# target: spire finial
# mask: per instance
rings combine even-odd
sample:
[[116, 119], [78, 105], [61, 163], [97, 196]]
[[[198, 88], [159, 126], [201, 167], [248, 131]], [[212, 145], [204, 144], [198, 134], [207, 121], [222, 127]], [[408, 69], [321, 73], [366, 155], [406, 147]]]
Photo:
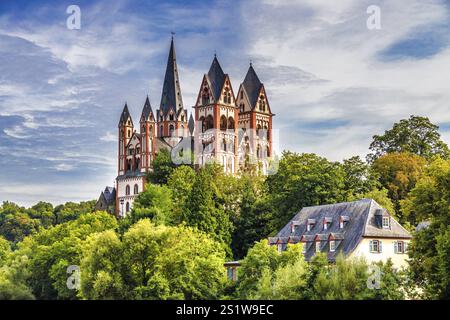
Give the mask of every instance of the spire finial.
[[250, 66], [252, 66], [252, 59], [250, 59], [249, 62]]
[[218, 57], [217, 56], [217, 53], [215, 49], [214, 51], [214, 58]]
[[171, 37], [173, 41], [175, 33], [175, 32], [171, 31]]

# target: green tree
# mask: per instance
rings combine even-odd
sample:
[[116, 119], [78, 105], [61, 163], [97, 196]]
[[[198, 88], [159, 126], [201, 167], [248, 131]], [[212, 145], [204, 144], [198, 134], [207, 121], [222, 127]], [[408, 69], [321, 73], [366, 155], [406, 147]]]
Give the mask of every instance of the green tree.
[[77, 219], [80, 215], [93, 212], [97, 200], [92, 200], [90, 201], [83, 201], [79, 203], [69, 202], [55, 207], [53, 212], [56, 218], [56, 224], [64, 223], [73, 220]]
[[228, 255], [232, 255], [229, 249], [233, 230], [233, 226], [229, 215], [225, 212], [226, 206], [221, 196], [220, 182], [223, 178], [223, 170], [220, 166], [212, 165], [208, 165], [198, 170], [193, 186], [189, 200], [187, 217], [186, 221], [188, 226], [194, 227], [201, 231], [210, 235], [216, 240], [224, 244], [228, 250]]
[[161, 149], [155, 157], [153, 161], [152, 166], [153, 170], [148, 174], [148, 181], [155, 184], [166, 184], [169, 177], [176, 166], [172, 160], [171, 155], [169, 151], [165, 149]]
[[289, 152], [284, 152], [282, 158], [279, 163], [279, 168], [276, 174], [269, 176], [266, 181], [271, 197], [272, 206], [275, 212], [274, 216], [272, 230], [278, 230], [286, 224], [292, 217], [297, 212], [303, 207], [308, 206], [319, 205], [344, 201], [348, 193], [345, 189], [345, 185], [344, 180], [345, 174], [342, 167], [339, 163], [330, 162], [326, 159], [313, 154], [300, 154]]
[[389, 153], [378, 158], [373, 164], [372, 169], [378, 174], [381, 187], [388, 189], [388, 195], [393, 202], [396, 213], [402, 223], [407, 222], [400, 211], [400, 201], [406, 199], [409, 192], [413, 189], [417, 182], [421, 177], [425, 168], [426, 162], [424, 158], [413, 154], [403, 153]]
[[139, 194], [134, 203], [132, 211], [126, 218], [121, 221], [121, 230], [127, 230], [131, 225], [144, 218], [149, 218], [156, 224], [170, 225], [174, 220], [173, 214], [174, 208], [172, 190], [165, 185], [146, 184], [145, 190]]
[[90, 299], [187, 299], [218, 299], [225, 283], [225, 275], [223, 266], [225, 254], [222, 247], [204, 234], [183, 226], [174, 227], [156, 226], [147, 219], [142, 219], [130, 228], [124, 235], [121, 242], [111, 230], [90, 237], [84, 247], [84, 257], [82, 263], [82, 270], [86, 271], [82, 276], [82, 297]]
[[16, 243], [20, 242], [23, 238], [34, 233], [38, 231], [41, 225], [40, 221], [38, 219], [34, 219], [29, 216], [26, 209], [15, 204], [10, 202], [3, 202], [3, 204], [0, 208], [0, 236], [2, 236], [7, 240]]
[[167, 185], [172, 192], [173, 200], [174, 204], [173, 213], [173, 220], [174, 224], [178, 224], [186, 220], [188, 204], [196, 174], [192, 168], [188, 166], [181, 166], [173, 170], [168, 180]]
[[358, 194], [363, 194], [367, 193], [375, 188], [378, 184], [376, 178], [370, 169], [370, 166], [361, 160], [360, 156], [355, 156], [348, 159], [345, 159], [342, 164], [342, 168], [344, 172], [344, 188], [348, 193], [350, 198]]
[[449, 148], [441, 139], [438, 131], [439, 127], [430, 122], [429, 118], [411, 115], [409, 119], [403, 119], [399, 122], [394, 124], [392, 129], [385, 131], [384, 135], [377, 135], [373, 136], [373, 141], [369, 148], [373, 152], [367, 155], [368, 162], [372, 162], [386, 153], [412, 153], [427, 158], [432, 158], [435, 156], [440, 156], [447, 159], [450, 155]]

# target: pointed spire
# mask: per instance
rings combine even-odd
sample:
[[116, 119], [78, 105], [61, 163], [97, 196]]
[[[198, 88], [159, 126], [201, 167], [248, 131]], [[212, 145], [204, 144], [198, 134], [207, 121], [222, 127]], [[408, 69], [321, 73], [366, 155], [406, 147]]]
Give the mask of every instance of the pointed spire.
[[188, 123], [188, 128], [191, 135], [192, 135], [194, 130], [195, 124], [192, 113], [191, 112], [190, 117]]
[[218, 101], [220, 96], [221, 92], [225, 79], [225, 75], [215, 54], [212, 63], [208, 72], [207, 76], [211, 85], [214, 98], [215, 101]]
[[122, 124], [124, 124], [130, 117], [131, 123], [132, 121], [131, 116], [128, 109], [127, 103], [125, 103], [120, 119], [119, 125]]
[[142, 116], [144, 119], [144, 121], [148, 119], [151, 113], [152, 115], [153, 113], [153, 112], [149, 99], [148, 94], [142, 111]]
[[183, 105], [178, 73], [176, 60], [176, 56], [173, 37], [173, 33], [171, 43], [168, 59], [165, 75], [162, 94], [161, 98], [160, 109], [165, 114], [169, 113], [170, 108], [173, 108], [176, 114], [180, 109], [183, 109]]
[[256, 104], [260, 90], [263, 85], [259, 79], [253, 67], [251, 61], [250, 64], [248, 71], [242, 84], [249, 98], [251, 106], [254, 107]]

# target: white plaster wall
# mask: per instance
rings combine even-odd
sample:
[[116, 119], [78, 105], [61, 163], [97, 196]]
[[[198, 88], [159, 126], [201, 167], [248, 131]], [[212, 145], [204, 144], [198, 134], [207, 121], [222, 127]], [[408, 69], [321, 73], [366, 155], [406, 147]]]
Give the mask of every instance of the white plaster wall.
[[[407, 247], [411, 240], [397, 239], [364, 238], [358, 245], [354, 251], [350, 255], [350, 257], [364, 257], [368, 263], [382, 261], [386, 261], [390, 258], [396, 268], [406, 267], [408, 265], [406, 261], [408, 257], [407, 253], [399, 254], [401, 253], [395, 253], [394, 248], [394, 242], [399, 241], [404, 241]], [[382, 242], [382, 253], [374, 253], [370, 252], [370, 240], [378, 240]]]

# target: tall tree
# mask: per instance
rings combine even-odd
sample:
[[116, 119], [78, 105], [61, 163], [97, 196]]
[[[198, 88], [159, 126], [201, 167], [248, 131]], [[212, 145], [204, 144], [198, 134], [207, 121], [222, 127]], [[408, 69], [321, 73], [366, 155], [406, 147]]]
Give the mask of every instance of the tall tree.
[[171, 153], [165, 149], [161, 149], [156, 156], [153, 161], [152, 165], [153, 169], [148, 175], [148, 179], [151, 183], [158, 184], [166, 184], [169, 177], [172, 172], [176, 166], [171, 157]]
[[400, 211], [400, 201], [406, 198], [409, 192], [413, 189], [417, 182], [421, 177], [425, 168], [426, 160], [423, 158], [414, 154], [404, 153], [388, 153], [375, 160], [372, 167], [374, 171], [378, 174], [380, 185], [388, 190], [388, 195], [394, 204], [395, 212], [402, 223], [406, 222], [406, 217], [403, 216]]
[[345, 201], [348, 192], [345, 189], [344, 179], [345, 175], [341, 165], [339, 163], [331, 162], [326, 159], [313, 154], [300, 154], [289, 152], [284, 152], [282, 158], [279, 163], [279, 168], [276, 174], [268, 176], [266, 181], [271, 197], [271, 201], [275, 212], [272, 229], [277, 231], [288, 222], [296, 212], [306, 206], [319, 205]]
[[373, 136], [373, 140], [369, 148], [373, 152], [367, 155], [367, 161], [372, 162], [381, 156], [387, 153], [398, 152], [406, 152], [415, 154], [427, 158], [431, 158], [437, 155], [447, 159], [450, 155], [449, 148], [441, 139], [438, 131], [439, 127], [431, 122], [427, 117], [416, 116], [412, 115], [409, 119], [403, 119], [399, 122], [394, 124], [393, 128], [385, 131], [384, 135], [377, 135]]

